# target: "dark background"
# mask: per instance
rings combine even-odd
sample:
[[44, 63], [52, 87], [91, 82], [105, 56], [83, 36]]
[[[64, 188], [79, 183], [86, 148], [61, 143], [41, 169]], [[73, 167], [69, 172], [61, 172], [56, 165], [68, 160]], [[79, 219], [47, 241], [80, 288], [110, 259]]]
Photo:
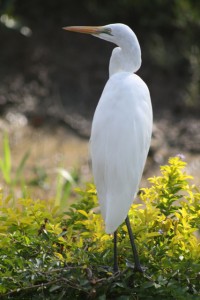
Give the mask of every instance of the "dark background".
[[88, 137], [90, 132], [90, 125], [95, 108], [104, 86], [108, 78], [108, 66], [113, 44], [90, 36], [72, 33], [62, 30], [62, 26], [75, 25], [102, 25], [119, 22], [129, 25], [135, 32], [141, 45], [143, 63], [138, 73], [148, 85], [152, 99], [155, 125], [159, 121], [159, 127], [164, 134], [163, 139], [171, 146], [178, 146], [181, 151], [185, 149], [191, 152], [200, 152], [200, 125], [199, 121], [200, 103], [200, 0], [194, 0], [112, 0], [108, 1], [100, 0], [58, 0], [33, 0], [0, 0], [0, 113], [3, 117], [8, 111], [24, 114], [30, 124], [36, 127], [45, 124], [49, 124], [56, 121], [72, 128], [82, 136]]
[[[108, 63], [113, 45], [89, 36], [68, 33], [62, 30], [62, 26], [73, 25], [103, 25], [118, 22], [126, 23], [135, 31], [141, 45], [143, 62], [141, 69], [138, 73], [148, 85], [151, 93], [155, 117], [167, 109], [172, 113], [199, 113], [200, 57], [199, 47], [200, 43], [200, 1], [196, 0], [169, 1], [127, 0], [104, 1], [92, 0], [60, 0], [26, 1], [1, 0], [0, 47], [0, 104], [1, 112], [9, 106], [13, 106], [27, 113], [35, 111], [41, 114], [46, 114], [59, 117], [60, 107], [62, 116], [63, 108], [68, 113], [78, 113], [86, 117], [91, 118], [104, 85], [108, 77]], [[5, 19], [5, 15], [15, 22], [11, 27]], [[24, 27], [28, 27], [30, 32], [23, 34]]]

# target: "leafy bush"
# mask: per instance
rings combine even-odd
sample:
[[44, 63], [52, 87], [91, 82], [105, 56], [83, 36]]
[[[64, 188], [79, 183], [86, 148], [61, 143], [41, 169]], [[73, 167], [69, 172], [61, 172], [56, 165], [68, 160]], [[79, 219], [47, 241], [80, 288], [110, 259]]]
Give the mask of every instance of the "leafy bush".
[[200, 226], [200, 193], [196, 186], [188, 184], [191, 177], [183, 171], [186, 164], [179, 157], [169, 158], [169, 164], [161, 167], [161, 176], [150, 178], [151, 187], [142, 189], [140, 193], [140, 203], [133, 204], [130, 210], [129, 215], [136, 241], [142, 265], [146, 268], [144, 274], [134, 273], [133, 268], [133, 259], [126, 227], [122, 224], [118, 231], [118, 240], [120, 273], [114, 274], [112, 269], [113, 259], [113, 236], [104, 234], [104, 228], [101, 216], [97, 211], [97, 198], [94, 186], [89, 184], [85, 191], [77, 190], [81, 200], [71, 206], [67, 212], [60, 212], [52, 203], [39, 200], [35, 201], [31, 199], [19, 199], [14, 205], [11, 198], [4, 198], [1, 193], [0, 226], [0, 291], [1, 299], [122, 299], [168, 299], [172, 300], [199, 299], [200, 293], [200, 245], [197, 233]]

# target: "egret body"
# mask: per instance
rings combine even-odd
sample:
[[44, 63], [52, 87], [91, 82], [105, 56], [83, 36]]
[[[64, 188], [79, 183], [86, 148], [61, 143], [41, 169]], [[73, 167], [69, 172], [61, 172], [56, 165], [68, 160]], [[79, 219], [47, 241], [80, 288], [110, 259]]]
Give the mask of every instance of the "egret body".
[[126, 219], [126, 225], [127, 225], [135, 260], [135, 267], [138, 271], [142, 271], [127, 215], [131, 205], [137, 193], [145, 164], [150, 145], [152, 130], [152, 109], [150, 96], [148, 88], [142, 79], [134, 73], [141, 67], [141, 51], [139, 43], [135, 34], [129, 27], [123, 24], [111, 24], [106, 26], [96, 27], [77, 26], [67, 27], [63, 29], [76, 32], [88, 33], [117, 45], [114, 49], [111, 56], [109, 67], [109, 78], [103, 91], [95, 112], [92, 125], [90, 145], [93, 173], [102, 215], [105, 222], [105, 231], [109, 234], [114, 232], [114, 269], [118, 271], [117, 260], [117, 250], [116, 243], [118, 226]]

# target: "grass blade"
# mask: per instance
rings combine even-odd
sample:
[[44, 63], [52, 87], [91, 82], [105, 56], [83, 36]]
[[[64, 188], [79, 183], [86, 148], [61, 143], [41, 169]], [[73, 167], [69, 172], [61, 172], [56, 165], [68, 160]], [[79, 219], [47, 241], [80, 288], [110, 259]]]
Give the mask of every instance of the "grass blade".
[[28, 159], [30, 155], [30, 151], [27, 151], [21, 160], [19, 166], [17, 168], [15, 178], [15, 183], [17, 183], [20, 179], [21, 175], [22, 177], [22, 171], [23, 173], [26, 162]]
[[0, 166], [2, 173], [4, 179], [7, 184], [10, 184], [11, 182], [11, 158], [10, 147], [8, 135], [9, 134], [5, 133], [3, 139], [3, 157], [0, 161]]

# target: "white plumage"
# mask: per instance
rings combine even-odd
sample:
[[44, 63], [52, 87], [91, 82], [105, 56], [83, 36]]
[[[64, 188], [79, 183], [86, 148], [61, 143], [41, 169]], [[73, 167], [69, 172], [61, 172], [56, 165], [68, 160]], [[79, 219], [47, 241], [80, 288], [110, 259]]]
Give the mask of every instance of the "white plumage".
[[139, 44], [135, 35], [127, 26], [120, 24], [114, 24], [106, 26], [111, 29], [112, 36], [106, 36], [106, 40], [116, 43], [119, 47], [114, 49], [111, 57], [110, 66], [110, 77], [104, 89], [96, 109], [92, 125], [91, 140], [90, 146], [91, 152], [93, 173], [101, 210], [105, 223], [107, 233], [113, 233], [125, 219], [138, 189], [147, 156], [149, 150], [152, 130], [152, 112], [150, 95], [147, 87], [140, 77], [132, 73], [138, 69], [141, 63], [141, 57]]
[[118, 47], [114, 48], [110, 61], [109, 69], [110, 77], [104, 89], [94, 115], [92, 126], [90, 147], [91, 151], [93, 173], [100, 205], [102, 215], [104, 219], [107, 233], [112, 233], [116, 231], [118, 227], [125, 219], [138, 189], [150, 145], [152, 130], [152, 111], [150, 95], [147, 87], [140, 77], [133, 73], [140, 69], [141, 61], [141, 50], [136, 36], [132, 30], [127, 26], [123, 24], [113, 24], [100, 27], [66, 27], [67, 30], [88, 33], [108, 41], [116, 44]]
[[93, 173], [96, 186], [102, 214], [105, 221], [106, 229], [106, 233], [113, 233], [125, 219], [138, 189], [149, 148], [151, 136], [152, 120], [150, 96], [147, 86], [137, 75], [126, 72], [119, 72], [111, 76], [105, 87], [96, 110], [93, 121], [90, 146], [91, 150]]

